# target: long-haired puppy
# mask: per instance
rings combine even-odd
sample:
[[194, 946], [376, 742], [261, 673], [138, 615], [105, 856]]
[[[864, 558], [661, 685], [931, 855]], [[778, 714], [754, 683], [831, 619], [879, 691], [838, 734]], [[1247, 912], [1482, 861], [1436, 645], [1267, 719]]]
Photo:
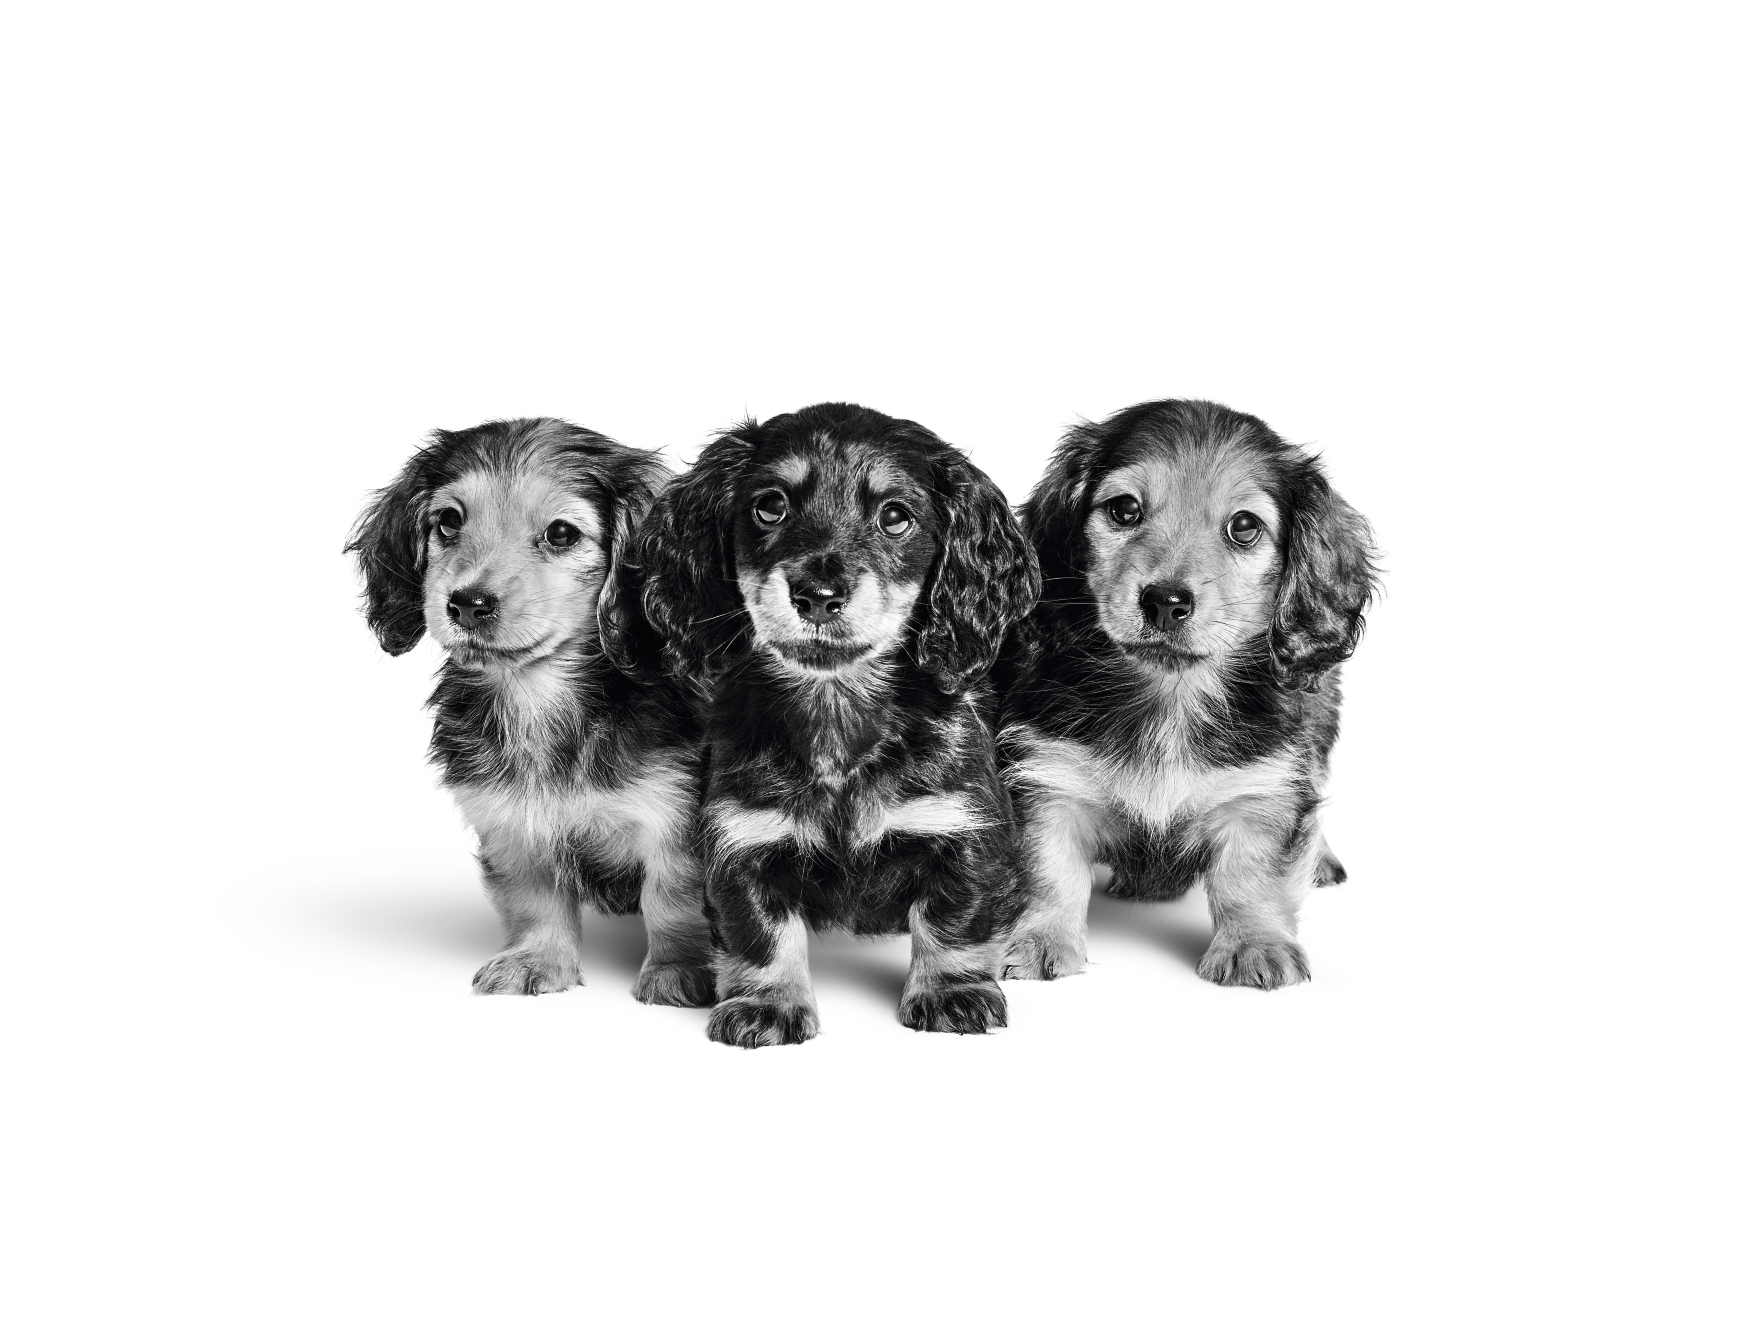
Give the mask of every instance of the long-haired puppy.
[[568, 989], [579, 982], [578, 940], [582, 903], [611, 914], [643, 913], [649, 951], [633, 992], [643, 1002], [700, 1006], [713, 1000], [709, 942], [693, 850], [701, 735], [682, 694], [667, 684], [639, 683], [620, 671], [604, 656], [599, 619], [617, 593], [615, 566], [668, 473], [658, 458], [559, 420], [527, 419], [436, 433], [362, 514], [347, 548], [359, 555], [368, 621], [386, 652], [403, 655], [428, 631], [447, 652], [434, 695], [431, 757], [477, 835], [485, 887], [506, 928], [506, 948], [477, 972], [472, 986], [484, 994], [535, 994]]
[[1009, 803], [996, 771], [990, 671], [1007, 628], [1031, 610], [1040, 586], [1035, 560], [998, 488], [963, 456], [921, 426], [849, 404], [824, 404], [727, 430], [661, 495], [643, 529], [638, 557], [643, 614], [620, 635], [634, 666], [644, 645], [702, 698], [710, 750], [702, 830], [706, 891], [719, 952], [719, 998], [708, 1029], [713, 1040], [744, 1047], [803, 1042], [819, 1030], [807, 956], [808, 928], [840, 928], [860, 934], [912, 933], [912, 960], [898, 1016], [915, 1030], [976, 1033], [1006, 1024], [1006, 1002], [997, 980], [1005, 937], [1021, 901]]
[[1036, 980], [1079, 972], [1086, 964], [1086, 912], [1096, 862], [1110, 865], [1113, 896], [1172, 899], [1203, 880], [1216, 930], [1198, 974], [1218, 984], [1275, 988], [1309, 978], [1308, 960], [1296, 939], [1297, 910], [1308, 888], [1345, 878], [1322, 838], [1318, 812], [1341, 701], [1337, 668], [1354, 650], [1376, 581], [1370, 527], [1328, 484], [1318, 461], [1284, 442], [1258, 419], [1206, 402], [1164, 401], [1141, 404], [1068, 432], [1023, 514], [1045, 572], [1045, 599], [1011, 639], [1001, 746], [1020, 817], [1033, 898], [1007, 956], [1007, 976]]

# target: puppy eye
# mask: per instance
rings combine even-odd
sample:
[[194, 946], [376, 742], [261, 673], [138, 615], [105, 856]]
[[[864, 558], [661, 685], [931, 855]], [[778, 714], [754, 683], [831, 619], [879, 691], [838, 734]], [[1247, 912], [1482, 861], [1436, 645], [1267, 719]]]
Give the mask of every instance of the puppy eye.
[[557, 548], [565, 548], [575, 545], [581, 538], [581, 533], [577, 527], [561, 519], [551, 522], [546, 530], [544, 539], [551, 546]]
[[1132, 495], [1120, 495], [1106, 502], [1106, 507], [1112, 520], [1120, 526], [1133, 526], [1141, 522], [1142, 512], [1140, 501]]
[[458, 509], [448, 508], [441, 511], [437, 518], [436, 524], [438, 532], [443, 540], [452, 540], [461, 528], [464, 520], [463, 515]]
[[1244, 511], [1233, 514], [1227, 525], [1227, 534], [1230, 540], [1240, 546], [1250, 546], [1258, 540], [1263, 530], [1263, 525], [1257, 517]]
[[900, 504], [890, 503], [881, 508], [879, 523], [883, 531], [894, 537], [902, 536], [911, 528], [913, 521], [910, 511]]
[[786, 519], [789, 509], [787, 497], [781, 491], [770, 491], [758, 497], [754, 504], [754, 514], [758, 522], [765, 526], [774, 526]]

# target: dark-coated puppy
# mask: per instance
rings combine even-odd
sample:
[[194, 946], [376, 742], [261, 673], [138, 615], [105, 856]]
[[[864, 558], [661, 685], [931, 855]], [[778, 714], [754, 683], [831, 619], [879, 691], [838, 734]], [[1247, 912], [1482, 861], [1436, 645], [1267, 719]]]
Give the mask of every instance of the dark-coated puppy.
[[1345, 878], [1322, 838], [1318, 812], [1341, 701], [1337, 666], [1352, 654], [1376, 580], [1369, 526], [1329, 485], [1317, 460], [1284, 442], [1259, 420], [1207, 402], [1145, 403], [1068, 432], [1025, 510], [1023, 520], [1045, 570], [1046, 597], [1011, 639], [1000, 748], [1019, 814], [1034, 897], [1007, 956], [1007, 976], [1037, 980], [1081, 971], [1086, 963], [1086, 915], [1095, 862], [1111, 866], [1113, 896], [1170, 899], [1203, 880], [1217, 931], [1198, 972], [1213, 983], [1274, 988], [1309, 978], [1308, 959], [1295, 937], [1298, 908], [1309, 887]]
[[613, 914], [643, 912], [650, 948], [633, 993], [643, 1002], [688, 1005], [713, 1002], [709, 938], [694, 853], [701, 733], [681, 693], [669, 683], [638, 683], [607, 662], [598, 620], [617, 590], [612, 569], [669, 473], [658, 458], [558, 420], [494, 422], [460, 432], [438, 431], [362, 515], [350, 542], [366, 582], [367, 619], [387, 653], [402, 655], [428, 630], [448, 653], [430, 704], [436, 714], [430, 754], [480, 841], [484, 884], [506, 928], [507, 947], [475, 974], [478, 993], [538, 994], [578, 985], [580, 904]]
[[708, 1027], [713, 1040], [746, 1047], [807, 1041], [819, 1030], [807, 959], [808, 928], [842, 928], [859, 934], [912, 933], [912, 959], [899, 1019], [917, 1030], [975, 1033], [1006, 1024], [1006, 1001], [996, 979], [1004, 940], [1020, 902], [1010, 805], [996, 772], [990, 671], [1006, 629], [1031, 609], [1040, 585], [1035, 561], [997, 487], [964, 457], [921, 426], [848, 404], [824, 404], [724, 432], [658, 500], [639, 538], [640, 592], [648, 635], [633, 618], [624, 639], [632, 654], [652, 646], [664, 667], [702, 694], [711, 751], [702, 830], [707, 895], [719, 950], [719, 1003]]

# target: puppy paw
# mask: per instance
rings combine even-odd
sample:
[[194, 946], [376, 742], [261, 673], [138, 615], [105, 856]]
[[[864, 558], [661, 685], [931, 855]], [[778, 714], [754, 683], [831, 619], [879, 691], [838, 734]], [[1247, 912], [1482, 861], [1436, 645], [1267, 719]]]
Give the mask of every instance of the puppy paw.
[[1088, 962], [1085, 941], [1046, 934], [1018, 936], [1009, 946], [1002, 961], [1002, 979], [1027, 980], [1051, 980], [1079, 974], [1085, 971]]
[[581, 983], [578, 961], [572, 955], [543, 950], [516, 947], [500, 953], [476, 972], [472, 982], [473, 992], [479, 994], [534, 995], [568, 990]]
[[1218, 936], [1211, 944], [1198, 965], [1198, 973], [1203, 979], [1225, 986], [1247, 986], [1264, 990], [1271, 990], [1311, 979], [1305, 951], [1294, 941], [1271, 938], [1259, 940], [1234, 940]]
[[638, 1001], [646, 1004], [688, 1007], [712, 1006], [716, 1002], [715, 975], [712, 967], [700, 962], [656, 962], [650, 959], [642, 966], [631, 992]]
[[719, 1004], [711, 1015], [708, 1026], [708, 1038], [723, 1044], [750, 1049], [771, 1045], [797, 1044], [810, 1040], [818, 1034], [819, 1024], [816, 1007], [810, 1002], [750, 997], [737, 997]]
[[972, 984], [934, 987], [905, 995], [900, 1005], [899, 1019], [903, 1025], [919, 1031], [965, 1034], [983, 1034], [994, 1028], [1006, 1027], [1008, 1022], [1007, 1001], [1000, 987], [993, 981]]

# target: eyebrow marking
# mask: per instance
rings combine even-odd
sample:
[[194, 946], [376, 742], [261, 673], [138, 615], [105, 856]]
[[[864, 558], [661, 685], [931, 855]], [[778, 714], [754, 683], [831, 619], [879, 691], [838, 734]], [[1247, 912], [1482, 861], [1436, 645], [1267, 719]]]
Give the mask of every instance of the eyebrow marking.
[[885, 459], [881, 459], [868, 468], [865, 474], [868, 491], [875, 494], [906, 489], [910, 484], [908, 476], [899, 468]]
[[807, 456], [797, 453], [784, 456], [771, 470], [774, 477], [780, 484], [797, 485], [804, 483], [811, 474], [811, 463]]

